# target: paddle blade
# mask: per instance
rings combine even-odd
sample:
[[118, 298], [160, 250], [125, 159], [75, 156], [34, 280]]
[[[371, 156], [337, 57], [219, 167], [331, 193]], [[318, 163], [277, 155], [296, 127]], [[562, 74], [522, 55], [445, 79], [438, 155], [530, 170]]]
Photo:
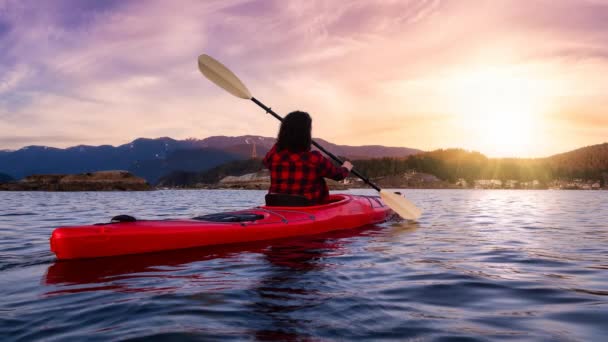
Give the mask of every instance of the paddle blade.
[[412, 220], [416, 220], [422, 215], [422, 211], [411, 202], [404, 197], [395, 193], [385, 190], [381, 190], [380, 195], [385, 204], [403, 218]]
[[198, 65], [199, 69], [204, 76], [218, 86], [238, 97], [245, 99], [251, 99], [252, 97], [246, 86], [239, 80], [237, 76], [221, 63], [206, 54], [203, 54], [198, 57]]

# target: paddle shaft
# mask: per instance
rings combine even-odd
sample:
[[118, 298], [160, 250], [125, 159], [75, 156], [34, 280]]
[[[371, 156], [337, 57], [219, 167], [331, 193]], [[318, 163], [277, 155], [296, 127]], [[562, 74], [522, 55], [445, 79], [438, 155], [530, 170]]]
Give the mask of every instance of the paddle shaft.
[[[252, 101], [263, 109], [269, 114], [273, 116], [277, 119], [282, 122], [283, 118], [261, 102], [254, 97], [251, 97], [251, 101]], [[353, 168], [351, 172], [362, 180], [367, 184], [376, 190], [380, 192], [382, 190], [378, 186], [366, 177], [361, 174]], [[315, 147], [334, 160], [340, 164], [344, 163], [342, 160], [330, 152], [313, 140], [312, 143]]]

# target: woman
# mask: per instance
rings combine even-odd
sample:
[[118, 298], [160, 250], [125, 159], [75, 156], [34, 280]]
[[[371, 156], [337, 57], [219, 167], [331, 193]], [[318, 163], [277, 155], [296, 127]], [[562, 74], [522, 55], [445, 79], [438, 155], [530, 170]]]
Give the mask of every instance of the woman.
[[305, 197], [315, 205], [327, 201], [329, 190], [323, 177], [338, 181], [344, 179], [353, 167], [350, 162], [345, 161], [341, 167], [336, 167], [318, 151], [311, 151], [312, 137], [311, 139], [312, 121], [308, 113], [299, 111], [295, 111], [287, 115], [282, 122], [276, 143], [266, 155], [263, 161], [264, 165], [270, 170], [271, 182], [269, 193], [296, 195]]

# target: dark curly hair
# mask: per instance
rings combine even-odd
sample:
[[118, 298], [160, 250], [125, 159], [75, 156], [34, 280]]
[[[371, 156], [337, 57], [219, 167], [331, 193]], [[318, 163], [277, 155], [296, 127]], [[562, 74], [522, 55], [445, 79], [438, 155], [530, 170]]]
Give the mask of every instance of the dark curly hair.
[[288, 114], [283, 120], [277, 138], [277, 151], [286, 150], [297, 153], [311, 150], [312, 136], [311, 138], [312, 120], [308, 113], [300, 111], [295, 111]]

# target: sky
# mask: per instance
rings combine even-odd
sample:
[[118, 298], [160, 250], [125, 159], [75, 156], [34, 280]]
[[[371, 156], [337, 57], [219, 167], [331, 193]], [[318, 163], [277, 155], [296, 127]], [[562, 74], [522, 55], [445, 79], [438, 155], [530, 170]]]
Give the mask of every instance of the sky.
[[375, 144], [432, 150], [440, 148], [461, 148], [481, 152], [491, 157], [542, 157], [608, 141], [608, 0], [369, 0], [335, 1], [264, 0], [254, 1], [232, 0], [207, 1], [121, 0], [90, 1], [78, 0], [0, 0], [0, 149], [17, 149], [31, 144], [64, 147], [78, 145], [123, 144], [139, 137], [203, 138], [215, 135], [251, 135], [276, 136], [278, 122], [249, 101], [234, 97], [204, 79], [197, 69], [197, 57], [205, 52], [230, 67], [256, 97], [282, 115], [294, 110], [306, 110], [313, 116], [313, 135], [340, 144], [354, 145]]

